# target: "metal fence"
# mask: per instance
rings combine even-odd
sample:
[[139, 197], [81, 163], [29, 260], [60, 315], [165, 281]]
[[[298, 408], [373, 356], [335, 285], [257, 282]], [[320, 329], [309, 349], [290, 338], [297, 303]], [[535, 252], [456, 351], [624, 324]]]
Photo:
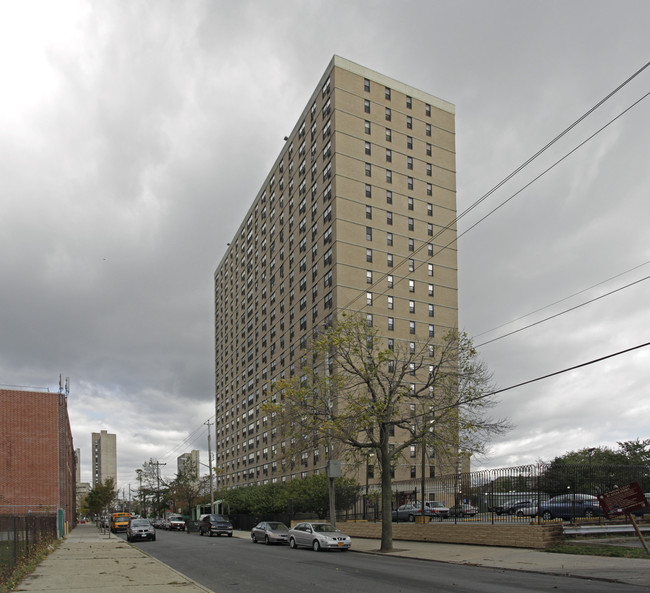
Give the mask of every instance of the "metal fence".
[[57, 540], [57, 519], [56, 515], [0, 516], [0, 576], [3, 581], [19, 561], [30, 557], [39, 546]]
[[[563, 495], [575, 501], [585, 494], [594, 496], [632, 482], [638, 482], [645, 493], [650, 493], [650, 466], [614, 465], [580, 465], [551, 463], [447, 475], [431, 478], [394, 482], [390, 512], [394, 520], [409, 521], [415, 518], [413, 514], [397, 513], [398, 508], [408, 504], [421, 506], [422, 502], [438, 501], [450, 511], [434, 515], [436, 519], [447, 521], [467, 520], [528, 522], [532, 520], [541, 521], [540, 509], [552, 497]], [[381, 496], [379, 490], [372, 486], [364, 488], [356, 505], [352, 508], [336, 514], [340, 520], [361, 520], [378, 521], [382, 519]], [[571, 520], [580, 516], [579, 506], [573, 503]]]

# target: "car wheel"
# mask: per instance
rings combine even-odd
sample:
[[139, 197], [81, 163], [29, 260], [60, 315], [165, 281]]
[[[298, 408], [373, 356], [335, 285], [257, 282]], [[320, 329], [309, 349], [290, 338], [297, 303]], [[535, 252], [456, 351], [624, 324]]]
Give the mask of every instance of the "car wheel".
[[264, 542], [267, 546], [268, 544], [269, 546], [270, 542], [268, 535], [265, 535]]
[[315, 552], [318, 552], [322, 549], [318, 540], [314, 540], [312, 546], [312, 547]]
[[233, 535], [231, 531], [229, 534], [228, 532], [228, 537], [233, 537], [231, 536]]
[[289, 541], [289, 545], [291, 549], [296, 549], [297, 547], [297, 545], [295, 540], [292, 536]]
[[131, 542], [131, 538], [127, 535], [127, 542]]
[[587, 518], [592, 518], [594, 517], [594, 513], [593, 509], [586, 509], [584, 513], [584, 516]]
[[155, 535], [151, 538], [153, 540], [151, 541], [156, 541], [156, 536]]
[[209, 533], [209, 537], [213, 537], [213, 533], [210, 529]]
[[414, 522], [414, 515], [410, 514], [408, 517], [408, 521], [410, 522]]
[[547, 521], [552, 519], [553, 517], [551, 512], [549, 511], [544, 511], [542, 514], [542, 519]]
[[257, 540], [255, 534], [251, 534], [251, 539], [252, 543], [256, 544], [257, 542]]

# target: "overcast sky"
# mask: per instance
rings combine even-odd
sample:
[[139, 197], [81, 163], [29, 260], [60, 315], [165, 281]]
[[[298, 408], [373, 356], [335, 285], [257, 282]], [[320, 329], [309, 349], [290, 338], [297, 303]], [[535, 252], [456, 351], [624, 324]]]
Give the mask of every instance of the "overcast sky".
[[[167, 463], [162, 473], [174, 475], [178, 454], [197, 448], [207, 464], [207, 428], [203, 423], [214, 414], [213, 271], [334, 53], [453, 103], [456, 107], [458, 210], [460, 214], [650, 60], [650, 2], [612, 1], [277, 1], [1, 1], [0, 12], [0, 384], [57, 388], [59, 372], [72, 381], [68, 405], [75, 446], [81, 448], [82, 480], [90, 482], [90, 434], [103, 429], [117, 434], [119, 486], [136, 488], [135, 470], [151, 457]], [[650, 245], [650, 97], [641, 102], [459, 239], [459, 325], [480, 344], [640, 280], [610, 296], [478, 348], [502, 389], [650, 341]], [[650, 437], [650, 347], [503, 393], [493, 415], [509, 418], [515, 428], [490, 446], [489, 456], [473, 460], [473, 468], [530, 463], [580, 448]], [[650, 67], [458, 223], [462, 233], [650, 91]]]

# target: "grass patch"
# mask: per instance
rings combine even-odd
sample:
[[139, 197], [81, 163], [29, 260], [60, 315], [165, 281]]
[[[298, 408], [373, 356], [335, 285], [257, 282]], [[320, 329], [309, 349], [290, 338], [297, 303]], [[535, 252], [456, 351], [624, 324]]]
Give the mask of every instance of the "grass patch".
[[29, 557], [24, 557], [20, 558], [15, 566], [3, 572], [0, 576], [0, 593], [9, 593], [15, 589], [18, 585], [28, 574], [32, 573], [39, 564], [44, 559], [60, 545], [60, 540], [55, 540], [51, 542], [44, 542], [40, 545], [34, 548]]
[[650, 555], [647, 554], [644, 549], [623, 546], [602, 544], [571, 542], [561, 542], [553, 545], [545, 549], [546, 552], [583, 555], [613, 557], [630, 558], [640, 558], [650, 560]]

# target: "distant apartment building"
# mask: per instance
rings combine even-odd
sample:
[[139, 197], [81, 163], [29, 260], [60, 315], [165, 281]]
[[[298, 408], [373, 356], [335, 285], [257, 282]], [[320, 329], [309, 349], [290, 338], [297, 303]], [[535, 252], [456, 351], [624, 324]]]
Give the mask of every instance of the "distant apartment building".
[[196, 476], [196, 481], [198, 482], [200, 477], [199, 452], [198, 450], [193, 450], [190, 452], [184, 453], [177, 458], [177, 473], [180, 473], [185, 470], [193, 471]]
[[109, 478], [113, 479], [116, 489], [117, 487], [117, 465], [116, 442], [116, 435], [109, 433], [105, 430], [102, 430], [98, 433], [93, 432], [91, 437], [92, 457], [92, 473], [93, 487], [104, 482]]
[[70, 526], [74, 524], [76, 516], [76, 495], [75, 491], [76, 459], [67, 408], [67, 396], [63, 393], [16, 389], [0, 389], [0, 500], [0, 514], [24, 515], [29, 514], [61, 514], [61, 520]]
[[[285, 446], [272, 419], [260, 409], [276, 380], [294, 375], [312, 361], [307, 355], [310, 340], [321, 328], [331, 326], [341, 311], [358, 311], [380, 334], [389, 349], [399, 342], [433, 344], [458, 324], [456, 232], [455, 110], [452, 104], [335, 55], [295, 124], [232, 240], [214, 275], [215, 330], [216, 458], [218, 486], [228, 488], [302, 477], [325, 471], [328, 449], [317, 445], [297, 461], [284, 456]], [[421, 454], [412, 446], [409, 459], [395, 469], [395, 480], [422, 477]], [[370, 463], [357, 478], [376, 482], [380, 475]], [[430, 457], [424, 470], [426, 477], [433, 476], [440, 461]]]

